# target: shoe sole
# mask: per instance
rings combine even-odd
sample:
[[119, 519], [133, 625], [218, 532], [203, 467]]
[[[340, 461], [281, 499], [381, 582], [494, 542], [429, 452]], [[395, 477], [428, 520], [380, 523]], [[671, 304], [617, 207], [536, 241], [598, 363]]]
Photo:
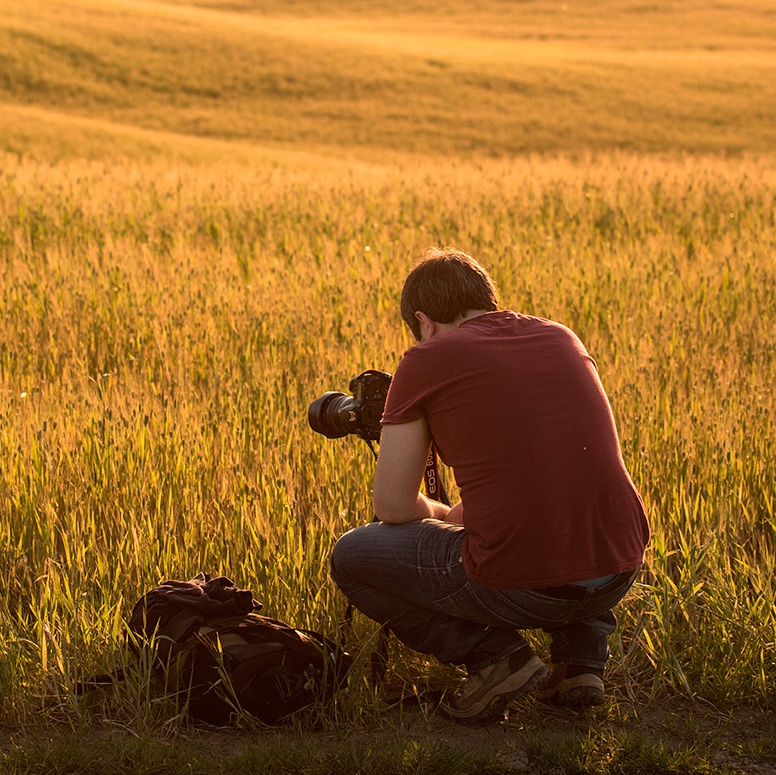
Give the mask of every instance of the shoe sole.
[[549, 690], [538, 691], [536, 695], [538, 700], [546, 704], [559, 706], [581, 708], [604, 704], [604, 688], [603, 681], [596, 676], [589, 674], [584, 674], [577, 677], [563, 680]]
[[510, 701], [537, 687], [549, 673], [549, 669], [538, 657], [534, 656], [518, 671], [510, 675], [500, 684], [494, 687], [475, 705], [463, 712], [443, 703], [440, 707], [445, 714], [461, 723], [478, 724], [493, 720], [501, 715]]

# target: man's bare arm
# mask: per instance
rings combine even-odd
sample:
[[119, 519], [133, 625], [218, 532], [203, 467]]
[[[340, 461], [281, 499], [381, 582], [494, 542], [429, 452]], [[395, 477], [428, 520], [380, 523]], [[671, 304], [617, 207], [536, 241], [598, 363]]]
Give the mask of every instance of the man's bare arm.
[[380, 450], [374, 482], [373, 503], [376, 517], [379, 521], [396, 524], [428, 518], [446, 519], [450, 507], [428, 498], [419, 491], [424, 472], [430, 445], [430, 434], [424, 418], [409, 423], [384, 426], [381, 433]]

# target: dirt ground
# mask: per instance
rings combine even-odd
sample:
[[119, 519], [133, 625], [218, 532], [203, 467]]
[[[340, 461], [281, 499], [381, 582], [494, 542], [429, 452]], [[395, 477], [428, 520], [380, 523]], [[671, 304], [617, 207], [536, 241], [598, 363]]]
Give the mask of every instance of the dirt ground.
[[[256, 749], [280, 751], [281, 758], [290, 751], [302, 750], [306, 755], [304, 772], [317, 772], [315, 762], [321, 761], [321, 772], [330, 773], [342, 750], [348, 752], [341, 775], [362, 771], [355, 763], [372, 756], [372, 764], [364, 772], [375, 773], [374, 754], [415, 748], [449, 753], [458, 773], [467, 771], [459, 763], [471, 754], [488, 765], [483, 769], [473, 765], [471, 772], [534, 775], [561, 775], [591, 772], [603, 775], [658, 773], [677, 775], [776, 775], [776, 715], [771, 711], [740, 709], [728, 712], [680, 697], [636, 704], [619, 700], [587, 712], [550, 708], [528, 699], [513, 707], [504, 719], [478, 728], [454, 723], [431, 708], [399, 703], [363, 723], [311, 730], [302, 725], [275, 728], [218, 730], [189, 726], [183, 733], [150, 735], [158, 750], [179, 754], [169, 766], [134, 769], [117, 761], [113, 752], [138, 740], [138, 733], [115, 726], [78, 732], [64, 725], [34, 730], [0, 730], [0, 772], [97, 772], [89, 763], [90, 749], [100, 751], [91, 760], [102, 773], [157, 772], [162, 773], [235, 771], [235, 759], [256, 757]], [[418, 766], [417, 772], [436, 773], [440, 768]], [[146, 758], [154, 759], [153, 744]], [[20, 756], [20, 750], [34, 753]]]
[[[492, 756], [498, 763], [498, 772], [531, 775], [561, 775], [588, 771], [587, 764], [597, 772], [735, 773], [759, 775], [776, 775], [776, 718], [773, 713], [749, 709], [726, 712], [682, 698], [636, 706], [619, 703], [588, 712], [549, 708], [530, 701], [513, 708], [503, 721], [477, 727], [464, 726], [418, 706], [396, 707], [379, 720], [358, 729], [304, 733], [305, 744], [323, 752], [345, 745], [360, 750], [386, 749], [414, 740], [461, 753], [476, 752]], [[196, 732], [189, 742], [204, 756], [219, 759], [256, 744], [255, 732]], [[659, 767], [648, 754], [651, 748], [665, 752], [664, 760], [677, 755], [669, 767]], [[293, 743], [296, 732], [282, 729], [267, 732], [280, 743]], [[604, 761], [618, 756], [619, 763], [609, 766]]]

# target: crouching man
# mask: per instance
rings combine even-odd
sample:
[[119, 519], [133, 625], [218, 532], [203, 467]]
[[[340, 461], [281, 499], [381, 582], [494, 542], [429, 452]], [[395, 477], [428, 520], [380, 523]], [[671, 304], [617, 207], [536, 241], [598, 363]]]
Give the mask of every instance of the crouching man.
[[[406, 352], [397, 367], [386, 401], [373, 498], [376, 521], [348, 532], [339, 539], [332, 553], [332, 576], [344, 594], [366, 615], [387, 627], [404, 643], [445, 663], [464, 665], [470, 677], [442, 705], [443, 712], [463, 722], [482, 722], [500, 716], [510, 700], [533, 689], [541, 701], [578, 707], [603, 703], [603, 672], [609, 654], [607, 640], [617, 624], [611, 609], [629, 590], [641, 565], [649, 534], [643, 503], [624, 465], [612, 411], [594, 362], [577, 336], [561, 324], [500, 309], [493, 279], [473, 258], [458, 250], [432, 248], [406, 277], [400, 313], [419, 343]], [[452, 508], [423, 496], [420, 489], [431, 441], [444, 462], [453, 469], [462, 500]], [[540, 628], [551, 635], [552, 673], [533, 652], [519, 630]]]

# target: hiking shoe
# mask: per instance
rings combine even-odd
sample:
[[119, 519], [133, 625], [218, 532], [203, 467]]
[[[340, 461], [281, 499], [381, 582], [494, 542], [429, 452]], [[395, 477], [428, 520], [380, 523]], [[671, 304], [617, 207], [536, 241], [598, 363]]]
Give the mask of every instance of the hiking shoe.
[[496, 718], [502, 715], [509, 701], [534, 688], [547, 676], [549, 670], [539, 658], [534, 655], [530, 647], [525, 646], [509, 656], [470, 675], [464, 684], [448, 702], [443, 702], [440, 706], [441, 711], [455, 720], [465, 723], [482, 723]]
[[604, 700], [604, 684], [601, 676], [603, 671], [579, 666], [564, 664], [554, 665], [552, 674], [542, 682], [536, 693], [537, 699], [548, 704], [580, 708], [588, 707], [602, 704]]

